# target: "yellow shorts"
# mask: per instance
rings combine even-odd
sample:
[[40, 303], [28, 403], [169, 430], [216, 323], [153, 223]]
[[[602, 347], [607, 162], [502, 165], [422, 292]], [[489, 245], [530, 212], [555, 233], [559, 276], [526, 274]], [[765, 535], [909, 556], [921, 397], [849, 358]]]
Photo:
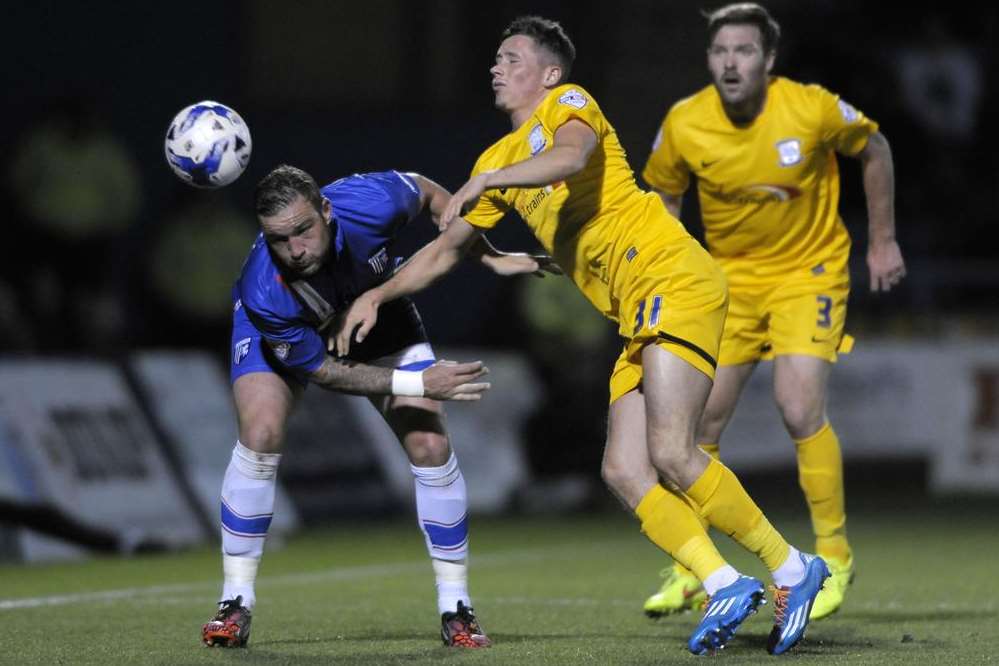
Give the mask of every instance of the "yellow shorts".
[[611, 402], [639, 386], [643, 377], [641, 353], [646, 345], [654, 343], [686, 361], [713, 380], [728, 301], [725, 278], [720, 268], [697, 241], [688, 237], [665, 245], [654, 257], [633, 268], [620, 302], [620, 332], [626, 339], [625, 347], [614, 367], [610, 381], [610, 398]]
[[852, 338], [844, 333], [849, 287], [849, 274], [845, 268], [831, 273], [794, 272], [781, 281], [767, 284], [741, 284], [736, 278], [730, 281], [730, 303], [722, 340], [719, 361], [720, 365], [732, 365], [771, 359], [778, 355], [798, 354], [818, 357], [835, 363], [838, 352], [847, 353], [852, 346]]

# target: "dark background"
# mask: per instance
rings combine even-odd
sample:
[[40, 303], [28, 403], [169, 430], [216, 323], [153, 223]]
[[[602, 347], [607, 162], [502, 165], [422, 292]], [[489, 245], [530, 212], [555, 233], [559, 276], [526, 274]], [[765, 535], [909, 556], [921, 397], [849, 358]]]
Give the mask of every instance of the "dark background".
[[[348, 173], [391, 168], [418, 171], [453, 189], [461, 185], [480, 151], [509, 130], [507, 118], [493, 109], [488, 71], [503, 27], [521, 13], [537, 13], [562, 21], [579, 52], [572, 79], [593, 93], [618, 132], [638, 173], [667, 106], [707, 84], [704, 20], [699, 12], [719, 5], [648, 0], [601, 4], [550, 1], [471, 3], [449, 1], [281, 2], [252, 1], [235, 3], [22, 3], [4, 8], [3, 232], [0, 236], [0, 352], [116, 355], [144, 346], [197, 347], [211, 350], [224, 363], [229, 345], [229, 288], [253, 239], [252, 190], [256, 181], [281, 161], [303, 167], [323, 183]], [[963, 3], [870, 3], [821, 1], [768, 3], [784, 32], [775, 73], [823, 84], [879, 122], [895, 153], [898, 234], [909, 269], [908, 280], [892, 295], [870, 295], [865, 264], [866, 218], [858, 164], [844, 159], [841, 210], [855, 241], [849, 327], [854, 333], [919, 338], [996, 331], [999, 273], [994, 241], [999, 165], [997, 154], [996, 8], [971, 10]], [[438, 344], [513, 348], [530, 354], [550, 389], [559, 379], [591, 397], [598, 420], [606, 405], [606, 374], [617, 351], [612, 326], [593, 322], [586, 308], [562, 299], [558, 283], [539, 296], [532, 277], [500, 281], [476, 266], [466, 266], [418, 299], [432, 338]], [[201, 99], [215, 99], [238, 109], [253, 133], [253, 156], [245, 176], [219, 191], [194, 190], [175, 179], [163, 160], [163, 134], [176, 111]], [[521, 223], [510, 221], [490, 236], [505, 249], [536, 247]], [[432, 236], [430, 221], [421, 218], [400, 248], [409, 252]], [[686, 221], [696, 230], [696, 201], [688, 198]], [[545, 302], [565, 305], [546, 315]]]

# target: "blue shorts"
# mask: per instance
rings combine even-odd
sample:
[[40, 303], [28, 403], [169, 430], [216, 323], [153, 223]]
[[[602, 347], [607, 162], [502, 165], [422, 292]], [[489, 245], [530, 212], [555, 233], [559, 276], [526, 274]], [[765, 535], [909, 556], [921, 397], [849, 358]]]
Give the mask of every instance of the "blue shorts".
[[[353, 344], [347, 359], [366, 364], [410, 370], [422, 370], [434, 362], [435, 358], [419, 314], [411, 300], [403, 298], [385, 304], [380, 307], [377, 323], [363, 343]], [[243, 307], [236, 308], [234, 299], [233, 324], [230, 353], [230, 380], [234, 383], [239, 376], [255, 372], [270, 372], [278, 374], [287, 380], [304, 387], [309, 382], [308, 373], [285, 366], [275, 355], [260, 332], [249, 319]]]

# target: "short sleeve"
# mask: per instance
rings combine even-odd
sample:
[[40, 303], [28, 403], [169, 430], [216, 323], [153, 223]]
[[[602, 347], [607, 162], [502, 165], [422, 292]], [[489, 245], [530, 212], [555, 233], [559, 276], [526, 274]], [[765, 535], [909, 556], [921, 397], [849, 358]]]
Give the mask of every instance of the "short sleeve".
[[597, 137], [602, 139], [609, 130], [609, 125], [597, 102], [582, 88], [575, 85], [569, 85], [555, 91], [553, 98], [546, 101], [540, 110], [541, 119], [547, 129], [554, 135], [560, 127], [569, 121], [575, 119], [584, 122], [596, 133]]
[[406, 216], [410, 220], [417, 216], [421, 210], [420, 191], [418, 186], [413, 178], [407, 174], [395, 171], [390, 171], [391, 176], [386, 183], [386, 188], [397, 208], [397, 214]]
[[652, 150], [642, 173], [642, 177], [648, 185], [657, 190], [670, 195], [681, 195], [686, 191], [689, 185], [690, 173], [688, 165], [682, 157], [676, 144], [675, 129], [675, 114], [672, 109], [664, 119], [652, 144]]
[[822, 144], [842, 154], [850, 156], [856, 155], [865, 147], [870, 136], [878, 131], [878, 124], [838, 96], [816, 85], [819, 105], [820, 121], [820, 140]]
[[[502, 190], [490, 190], [483, 194], [472, 209], [462, 216], [468, 223], [478, 228], [487, 229], [494, 228], [508, 211], [510, 206], [503, 197]], [[472, 176], [497, 167], [492, 166], [482, 155], [472, 170]]]

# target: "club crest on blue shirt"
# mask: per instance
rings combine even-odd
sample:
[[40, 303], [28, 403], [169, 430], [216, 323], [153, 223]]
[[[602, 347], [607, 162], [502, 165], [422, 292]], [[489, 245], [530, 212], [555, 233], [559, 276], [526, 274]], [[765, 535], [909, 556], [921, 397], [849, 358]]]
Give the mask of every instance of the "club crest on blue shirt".
[[785, 167], [792, 166], [802, 161], [801, 144], [799, 139], [787, 139], [787, 140], [779, 141], [776, 145], [778, 152], [779, 162], [780, 166]]
[[274, 354], [279, 360], [284, 361], [288, 358], [291, 350], [291, 344], [287, 342], [275, 342], [268, 339], [268, 342]]
[[558, 100], [559, 103], [571, 106], [575, 108], [580, 109], [586, 105], [588, 101], [586, 97], [576, 89], [570, 89], [561, 95]]
[[385, 270], [389, 262], [388, 254], [386, 249], [382, 248], [374, 255], [367, 260], [371, 268], [376, 275], [381, 275]]
[[528, 139], [532, 156], [536, 155], [542, 151], [546, 145], [546, 140], [543, 131], [543, 126], [539, 123], [532, 128], [529, 134]]

